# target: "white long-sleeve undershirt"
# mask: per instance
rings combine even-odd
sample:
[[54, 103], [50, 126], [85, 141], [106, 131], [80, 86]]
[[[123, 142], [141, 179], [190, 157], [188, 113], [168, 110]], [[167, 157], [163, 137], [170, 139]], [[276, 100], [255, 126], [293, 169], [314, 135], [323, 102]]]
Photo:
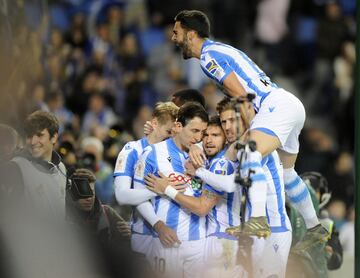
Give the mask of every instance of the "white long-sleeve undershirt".
[[202, 180], [206, 183], [213, 187], [215, 190], [224, 191], [228, 193], [234, 192], [236, 189], [237, 183], [235, 183], [235, 174], [227, 175], [222, 175], [213, 173], [210, 171], [202, 167], [201, 167], [197, 169], [195, 174]]
[[114, 181], [115, 193], [116, 199], [120, 206], [121, 205], [132, 205], [136, 206], [158, 195], [145, 188], [143, 189], [132, 189], [131, 186], [132, 181], [131, 177], [125, 176], [117, 176]]

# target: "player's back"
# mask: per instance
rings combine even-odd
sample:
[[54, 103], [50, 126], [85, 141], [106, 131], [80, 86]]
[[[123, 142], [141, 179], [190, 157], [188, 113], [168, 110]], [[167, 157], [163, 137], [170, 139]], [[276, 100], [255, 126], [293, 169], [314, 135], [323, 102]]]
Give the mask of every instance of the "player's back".
[[234, 72], [244, 88], [246, 92], [255, 94], [256, 96], [255, 100], [253, 101], [255, 109], [258, 110], [262, 102], [269, 93], [278, 87], [245, 53], [229, 45], [223, 43], [206, 40], [203, 46], [200, 58], [201, 67], [205, 74], [222, 85], [227, 76], [232, 72]]

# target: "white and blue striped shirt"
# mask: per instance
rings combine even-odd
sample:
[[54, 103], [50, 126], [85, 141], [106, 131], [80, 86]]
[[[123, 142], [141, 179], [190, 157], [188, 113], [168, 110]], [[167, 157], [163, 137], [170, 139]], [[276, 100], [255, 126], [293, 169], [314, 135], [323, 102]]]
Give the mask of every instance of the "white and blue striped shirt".
[[[147, 147], [141, 156], [135, 170], [134, 181], [135, 188], [144, 188], [144, 177], [150, 173], [157, 175], [158, 171], [162, 172], [165, 176], [174, 178], [186, 182], [188, 186], [183, 194], [198, 197], [201, 193], [201, 183], [185, 175], [185, 169], [184, 165], [188, 158], [188, 154], [177, 147], [172, 138]], [[205, 217], [200, 217], [186, 209], [182, 207], [176, 202], [165, 196], [163, 197], [157, 196], [152, 200], [156, 213], [165, 224], [176, 232], [179, 240], [184, 241], [198, 240], [206, 236]]]
[[[239, 186], [235, 192], [229, 193], [222, 191], [217, 191], [211, 186], [205, 183], [204, 188], [221, 196], [221, 198], [218, 202], [216, 206], [213, 207], [211, 211], [207, 216], [207, 236], [212, 236], [223, 237], [227, 238], [228, 236], [225, 232], [226, 228], [240, 225], [240, 201], [241, 197], [239, 189]], [[223, 150], [210, 160], [208, 170], [216, 174], [223, 175], [230, 175], [234, 173], [237, 165], [229, 160], [225, 159], [224, 156], [226, 150]]]
[[[123, 148], [119, 154], [116, 161], [114, 173], [114, 178], [118, 176], [126, 176], [131, 178], [132, 180], [131, 188], [134, 188], [134, 183], [133, 179], [135, 166], [140, 156], [143, 152], [146, 147], [149, 146], [148, 140], [145, 137], [139, 140], [128, 142]], [[148, 235], [152, 235], [152, 229], [150, 224], [146, 222], [140, 214], [134, 209], [133, 210], [131, 222], [131, 229], [133, 233], [143, 234]]]
[[247, 93], [252, 93], [257, 96], [253, 102], [255, 110], [258, 111], [262, 103], [271, 91], [279, 87], [276, 84], [272, 82], [268, 76], [243, 52], [231, 46], [219, 42], [215, 42], [208, 39], [203, 44], [200, 57], [201, 68], [207, 76], [213, 79], [222, 86], [227, 76], [232, 72], [234, 72]]
[[141, 139], [136, 141], [131, 141], [126, 144], [123, 148], [118, 155], [115, 166], [114, 173], [113, 177], [122, 176], [127, 176], [131, 178], [133, 178], [134, 174], [134, 169], [137, 162], [139, 158], [143, 151], [149, 144], [146, 138], [147, 137], [145, 137]]
[[[277, 233], [279, 232], [292, 231], [290, 221], [287, 214], [285, 204], [285, 193], [283, 175], [283, 168], [279, 156], [276, 151], [263, 158], [261, 163], [266, 177], [267, 185], [266, 213], [267, 219], [271, 229], [272, 233]], [[251, 203], [247, 202], [248, 206], [247, 207], [248, 211], [247, 216], [251, 215]]]

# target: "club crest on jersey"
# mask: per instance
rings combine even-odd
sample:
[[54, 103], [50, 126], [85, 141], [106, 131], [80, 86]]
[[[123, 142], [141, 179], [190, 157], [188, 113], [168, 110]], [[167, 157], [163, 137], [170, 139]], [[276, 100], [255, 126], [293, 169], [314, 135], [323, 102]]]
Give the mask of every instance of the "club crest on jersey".
[[143, 173], [145, 167], [145, 163], [143, 161], [139, 161], [136, 166], [135, 171], [135, 175], [139, 177], [140, 177], [144, 174]]
[[125, 157], [123, 156], [119, 156], [116, 164], [115, 169], [116, 171], [120, 171], [122, 169], [124, 165]]
[[206, 65], [207, 66], [205, 66], [209, 73], [213, 74], [211, 75], [215, 75], [215, 74], [219, 67], [215, 60], [213, 60], [213, 59], [209, 61]]

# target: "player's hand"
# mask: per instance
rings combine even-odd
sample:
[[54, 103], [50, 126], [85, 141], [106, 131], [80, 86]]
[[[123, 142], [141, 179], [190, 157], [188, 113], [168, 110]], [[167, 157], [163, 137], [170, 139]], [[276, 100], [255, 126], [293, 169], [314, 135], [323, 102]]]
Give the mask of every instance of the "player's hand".
[[196, 168], [200, 167], [204, 165], [206, 160], [206, 156], [203, 151], [199, 146], [193, 144], [193, 145], [190, 146], [189, 153], [190, 160], [191, 160]]
[[116, 223], [116, 227], [119, 232], [121, 235], [122, 236], [126, 238], [130, 239], [131, 235], [131, 230], [128, 224], [124, 221], [119, 221]]
[[161, 221], [158, 221], [154, 226], [155, 231], [158, 233], [160, 241], [164, 246], [165, 247], [169, 247], [167, 248], [178, 246], [182, 243], [181, 242], [178, 238], [175, 231], [165, 225], [165, 223]]
[[165, 190], [168, 185], [170, 185], [180, 192], [184, 192], [186, 190], [187, 186], [184, 182], [183, 180], [178, 181], [175, 179], [171, 179], [167, 177], [162, 173], [160, 171], [158, 172], [159, 176], [159, 177], [156, 176], [152, 174], [148, 174], [145, 178], [145, 185], [146, 183], [148, 189], [156, 193], [161, 195], [164, 194]]
[[195, 176], [196, 169], [192, 162], [191, 161], [187, 161], [185, 164], [186, 174], [193, 177], [194, 176]]
[[151, 121], [146, 121], [146, 123], [144, 125], [144, 134], [147, 135], [151, 134], [152, 133], [154, 129], [152, 125]]

